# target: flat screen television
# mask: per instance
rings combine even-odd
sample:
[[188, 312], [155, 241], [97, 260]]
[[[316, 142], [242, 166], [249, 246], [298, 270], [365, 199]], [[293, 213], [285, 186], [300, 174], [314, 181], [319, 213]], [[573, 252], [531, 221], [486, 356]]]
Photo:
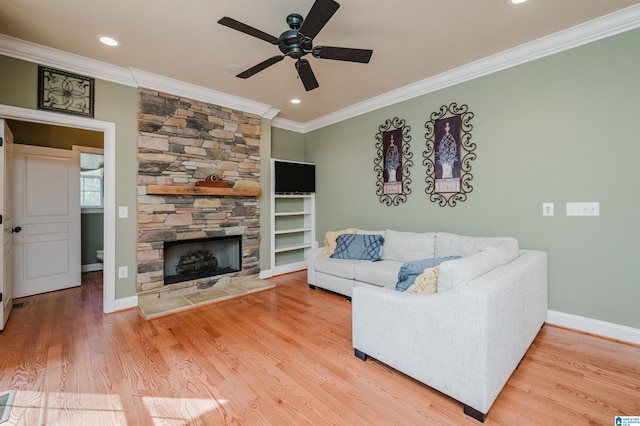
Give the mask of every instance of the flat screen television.
[[315, 193], [315, 164], [280, 161], [274, 161], [274, 187], [275, 193], [279, 194], [296, 193], [294, 194], [305, 193]]

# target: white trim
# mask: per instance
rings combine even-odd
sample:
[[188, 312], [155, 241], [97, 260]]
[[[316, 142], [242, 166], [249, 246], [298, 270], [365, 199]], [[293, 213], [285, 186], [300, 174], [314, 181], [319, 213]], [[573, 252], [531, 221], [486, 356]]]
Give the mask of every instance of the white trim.
[[636, 5], [519, 46], [408, 85], [304, 123], [297, 123], [277, 118], [273, 120], [272, 125], [282, 129], [305, 133], [325, 127], [354, 117], [468, 81], [576, 47], [640, 27], [640, 5]]
[[119, 311], [138, 307], [138, 296], [136, 295], [134, 296], [129, 296], [131, 297], [117, 299], [115, 300], [114, 311]]
[[102, 263], [98, 262], [99, 263], [87, 264], [81, 265], [81, 271], [82, 273], [86, 272], [90, 272], [102, 270], [104, 269]]
[[136, 69], [117, 66], [15, 38], [0, 34], [0, 54], [31, 62], [62, 69], [79, 74], [134, 87], [157, 90], [254, 114], [271, 120], [281, 111], [265, 104], [162, 76]]
[[259, 115], [264, 118], [273, 120], [272, 126], [301, 133], [306, 133], [369, 112], [512, 67], [640, 27], [640, 4], [638, 4], [508, 50], [397, 89], [304, 123], [274, 117], [281, 111], [268, 105], [132, 68], [120, 67], [0, 34], [0, 54], [89, 76], [130, 86], [158, 90]]
[[34, 110], [4, 105], [0, 105], [0, 117], [10, 119], [33, 122], [44, 124], [77, 128], [102, 132], [104, 139], [105, 171], [104, 218], [104, 251], [103, 296], [103, 311], [107, 313], [115, 312], [115, 234], [116, 228], [115, 224], [116, 212], [115, 194], [116, 178], [116, 127], [115, 123], [102, 121], [78, 116], [66, 115], [40, 110]]
[[275, 116], [274, 110], [271, 106], [221, 92], [155, 74], [132, 68], [130, 68], [131, 74], [139, 87], [160, 91], [222, 106], [258, 115], [262, 117], [266, 114]]
[[571, 314], [548, 310], [546, 322], [550, 324], [556, 325], [610, 338], [640, 345], [640, 329], [579, 316]]
[[77, 55], [8, 36], [0, 33], [0, 54], [31, 62], [37, 63], [41, 65], [64, 69], [68, 71], [125, 85], [136, 87], [136, 83], [128, 69]]
[[267, 270], [261, 270], [258, 276], [261, 279], [265, 279], [270, 278], [274, 276], [274, 274], [271, 269]]

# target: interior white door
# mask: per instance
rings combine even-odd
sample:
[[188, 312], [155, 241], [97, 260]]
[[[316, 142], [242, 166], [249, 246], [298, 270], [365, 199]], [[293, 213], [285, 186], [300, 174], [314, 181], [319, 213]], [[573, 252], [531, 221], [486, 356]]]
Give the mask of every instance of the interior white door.
[[75, 151], [14, 144], [14, 226], [20, 226], [22, 231], [14, 234], [13, 242], [14, 262], [14, 279], [13, 294], [15, 298], [78, 286], [81, 282], [80, 235], [80, 180], [79, 153]]
[[0, 258], [3, 260], [0, 263], [0, 319], [0, 330], [3, 330], [8, 319], [13, 305], [12, 289], [13, 283], [12, 281], [13, 277], [12, 270], [13, 266], [12, 251], [12, 194], [10, 180], [12, 173], [12, 158], [13, 136], [5, 120], [0, 119], [0, 213], [1, 221], [0, 230]]

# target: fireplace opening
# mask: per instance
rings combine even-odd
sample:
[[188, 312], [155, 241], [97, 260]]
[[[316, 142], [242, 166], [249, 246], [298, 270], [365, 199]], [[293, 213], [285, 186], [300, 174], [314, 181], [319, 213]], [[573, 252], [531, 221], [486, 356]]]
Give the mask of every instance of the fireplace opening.
[[197, 239], [172, 241], [164, 242], [164, 284], [167, 285], [175, 283], [241, 271], [242, 235]]

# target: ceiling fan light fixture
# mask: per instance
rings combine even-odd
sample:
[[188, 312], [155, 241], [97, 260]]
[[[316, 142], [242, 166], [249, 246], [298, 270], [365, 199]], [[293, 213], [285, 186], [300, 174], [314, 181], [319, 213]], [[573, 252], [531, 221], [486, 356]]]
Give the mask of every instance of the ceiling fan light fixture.
[[101, 35], [103, 36], [98, 36], [98, 40], [102, 43], [108, 46], [113, 47], [117, 47], [119, 44], [119, 42], [113, 38], [109, 36]]

